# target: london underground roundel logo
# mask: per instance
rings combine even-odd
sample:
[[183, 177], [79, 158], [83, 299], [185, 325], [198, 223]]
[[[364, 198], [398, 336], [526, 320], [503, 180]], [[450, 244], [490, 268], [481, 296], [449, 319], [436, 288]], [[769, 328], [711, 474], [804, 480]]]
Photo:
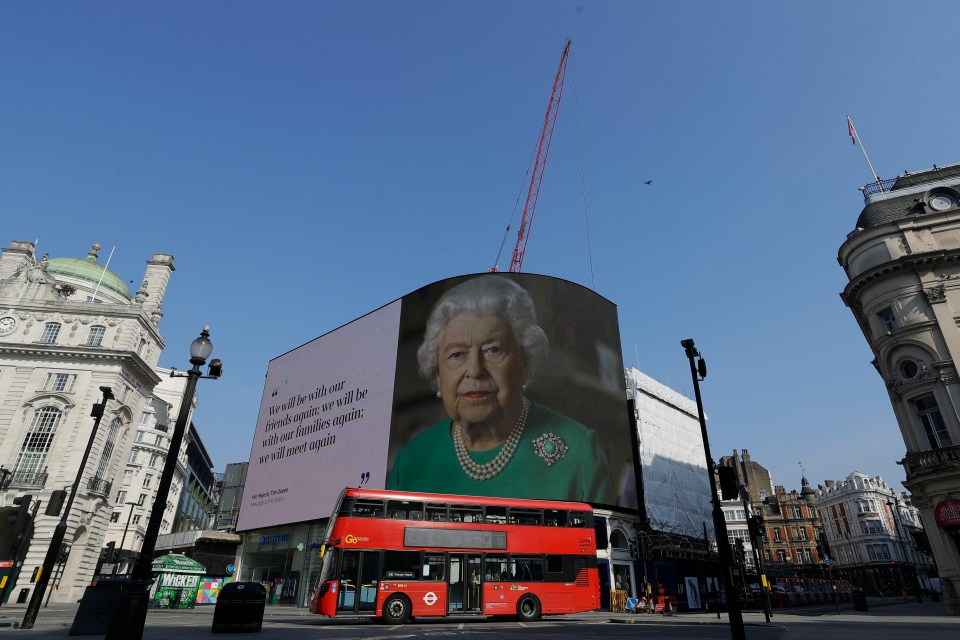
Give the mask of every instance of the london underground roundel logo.
[[423, 597], [423, 601], [429, 606], [433, 605], [437, 602], [438, 598], [436, 594], [432, 591], [426, 593]]

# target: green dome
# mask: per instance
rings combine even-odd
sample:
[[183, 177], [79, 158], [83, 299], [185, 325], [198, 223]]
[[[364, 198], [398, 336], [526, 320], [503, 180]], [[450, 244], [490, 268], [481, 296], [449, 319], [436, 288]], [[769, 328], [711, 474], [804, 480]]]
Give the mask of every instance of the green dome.
[[77, 258], [49, 258], [47, 272], [58, 276], [63, 276], [88, 281], [95, 286], [99, 281], [101, 288], [108, 289], [123, 296], [129, 300], [131, 296], [129, 289], [120, 277], [96, 262], [92, 254], [85, 259]]

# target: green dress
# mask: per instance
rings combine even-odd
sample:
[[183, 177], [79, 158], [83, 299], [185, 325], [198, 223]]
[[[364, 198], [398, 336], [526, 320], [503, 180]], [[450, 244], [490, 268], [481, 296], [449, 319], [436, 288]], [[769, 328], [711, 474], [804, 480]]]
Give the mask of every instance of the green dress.
[[[604, 504], [614, 504], [608, 463], [595, 432], [573, 420], [540, 405], [532, 403], [520, 445], [507, 465], [499, 475], [485, 481], [475, 480], [465, 474], [457, 458], [451, 434], [451, 419], [442, 420], [415, 436], [395, 457], [387, 484], [387, 489], [464, 495], [577, 501]], [[497, 447], [491, 450], [469, 454], [477, 463], [484, 464], [494, 459], [502, 447]], [[551, 454], [561, 450], [565, 444], [567, 451], [551, 465], [547, 461]], [[533, 442], [542, 435], [539, 451]]]

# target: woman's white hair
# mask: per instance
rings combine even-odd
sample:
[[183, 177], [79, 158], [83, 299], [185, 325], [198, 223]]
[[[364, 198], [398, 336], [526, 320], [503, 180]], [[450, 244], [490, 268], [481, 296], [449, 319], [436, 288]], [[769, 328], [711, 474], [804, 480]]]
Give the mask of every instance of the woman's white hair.
[[508, 322], [516, 340], [521, 346], [527, 367], [527, 381], [531, 379], [534, 371], [549, 351], [548, 342], [543, 331], [537, 323], [536, 310], [530, 295], [522, 287], [506, 277], [487, 275], [469, 280], [447, 291], [434, 306], [427, 320], [424, 339], [417, 353], [419, 372], [436, 391], [437, 385], [438, 354], [440, 338], [450, 320], [464, 313], [497, 315]]

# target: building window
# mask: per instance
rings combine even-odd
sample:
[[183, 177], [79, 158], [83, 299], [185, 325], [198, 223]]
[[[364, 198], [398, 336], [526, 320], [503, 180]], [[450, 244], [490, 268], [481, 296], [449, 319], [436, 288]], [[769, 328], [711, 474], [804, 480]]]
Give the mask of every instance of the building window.
[[139, 425], [147, 425], [149, 422], [150, 417], [151, 413], [145, 411], [141, 413]]
[[945, 423], [933, 394], [929, 394], [914, 400], [920, 420], [931, 448], [941, 448], [951, 446], [952, 442]]
[[132, 519], [132, 524], [137, 525], [140, 523], [141, 517], [140, 515], [134, 515]]
[[47, 323], [44, 327], [40, 340], [41, 343], [55, 343], [61, 328], [61, 323]]
[[891, 307], [886, 307], [878, 313], [882, 326], [886, 332], [892, 332], [899, 328], [899, 324], [895, 315]]
[[123, 485], [128, 485], [132, 482], [133, 471], [128, 469], [124, 471]]
[[103, 448], [103, 450], [97, 470], [95, 474], [95, 479], [102, 480], [107, 476], [108, 469], [115, 445], [116, 438], [121, 424], [121, 418], [115, 418], [110, 425], [107, 438]]
[[156, 446], [161, 447], [163, 447], [164, 443], [164, 436], [160, 434], [156, 434]]
[[86, 345], [97, 347], [102, 346], [103, 339], [105, 334], [105, 327], [100, 325], [94, 325], [90, 327]]
[[774, 541], [776, 542], [780, 542], [782, 541], [780, 529], [779, 528], [775, 528], [773, 529], [774, 537]]
[[152, 474], [146, 474], [143, 483], [143, 487], [150, 487], [152, 482], [153, 476]]
[[140, 494], [137, 503], [138, 506], [143, 506], [144, 503], [146, 499], [146, 494]]
[[126, 499], [127, 492], [123, 490], [122, 490], [118, 492], [116, 504], [121, 505], [125, 503]]
[[803, 518], [802, 509], [802, 508], [798, 506], [799, 507], [795, 507], [794, 511], [795, 519], [799, 519]]
[[93, 297], [88, 295], [86, 298], [85, 302], [90, 303], [101, 304], [102, 300]]
[[48, 373], [43, 388], [46, 390], [72, 392], [75, 387], [77, 374], [54, 373]]
[[144, 432], [139, 430], [138, 429], [135, 439], [136, 442], [142, 442], [144, 437]]
[[139, 450], [135, 448], [130, 451], [132, 452], [131, 453], [128, 462], [132, 464], [138, 464], [138, 460]]
[[787, 561], [786, 554], [785, 550], [777, 550], [778, 559], [780, 563], [786, 563]]
[[911, 360], [905, 360], [900, 363], [899, 370], [901, 375], [908, 380], [913, 379], [919, 372], [919, 367], [915, 361]]
[[807, 535], [807, 531], [805, 528], [801, 527], [799, 528], [798, 529], [798, 539], [802, 541], [806, 541], [808, 539]]
[[886, 544], [867, 544], [868, 555], [871, 560], [887, 560], [891, 559], [889, 549]]
[[110, 522], [114, 523], [119, 521], [120, 513], [119, 511], [113, 511], [111, 515]]
[[34, 474], [39, 473], [43, 470], [46, 456], [49, 450], [57, 427], [62, 416], [62, 412], [58, 409], [53, 407], [43, 407], [35, 413], [29, 430], [21, 447], [14, 469], [14, 474]]
[[150, 460], [149, 466], [152, 468], [156, 468], [156, 465], [159, 459], [159, 454], [152, 454]]

